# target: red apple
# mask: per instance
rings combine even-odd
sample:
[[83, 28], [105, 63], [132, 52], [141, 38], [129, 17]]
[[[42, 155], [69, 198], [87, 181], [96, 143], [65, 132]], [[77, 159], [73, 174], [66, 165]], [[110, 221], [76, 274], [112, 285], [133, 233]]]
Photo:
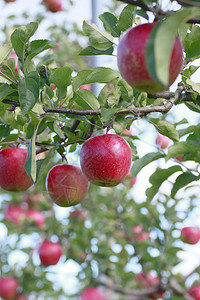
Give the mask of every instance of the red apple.
[[85, 176], [82, 172], [80, 168], [69, 164], [61, 164], [53, 167], [48, 173], [46, 182], [47, 184], [47, 190], [52, 200], [58, 205], [64, 207], [72, 206], [80, 203], [85, 197], [88, 191], [89, 185], [88, 181]]
[[[139, 25], [129, 29], [124, 34], [121, 38], [118, 46], [117, 55], [117, 59], [119, 70], [121, 75], [130, 86], [139, 90], [148, 92], [149, 93], [153, 93], [161, 91], [164, 89], [163, 86], [156, 82], [150, 75], [147, 69], [145, 53], [146, 49], [146, 45], [152, 30], [156, 24], [156, 22], [152, 23], [148, 23]], [[183, 48], [180, 39], [177, 37], [174, 43], [173, 49], [171, 55], [169, 70], [169, 86], [175, 81], [182, 68], [183, 62]]]
[[[136, 279], [140, 284], [143, 287], [148, 288], [152, 288], [157, 286], [160, 285], [160, 278], [157, 277], [152, 275], [151, 272], [150, 272], [146, 274], [145, 275], [142, 271], [141, 273], [137, 274]], [[161, 291], [156, 292], [155, 295], [149, 295], [149, 298], [154, 299], [158, 297], [162, 297], [162, 296], [164, 292], [160, 290]]]
[[24, 191], [28, 189], [33, 183], [32, 181], [26, 172], [24, 168], [24, 166], [26, 159], [27, 154], [27, 150], [18, 148], [7, 148], [9, 149], [4, 149], [0, 151], [0, 187], [8, 191]]
[[51, 89], [54, 90], [57, 88], [55, 84], [51, 83], [50, 86]]
[[124, 134], [132, 136], [133, 134], [133, 129], [131, 126], [129, 130], [127, 129], [124, 130], [123, 133]]
[[198, 229], [194, 227], [184, 227], [181, 231], [181, 236], [184, 242], [191, 244], [195, 244], [199, 242], [200, 238], [200, 229]]
[[34, 221], [35, 223], [38, 227], [42, 227], [43, 226], [45, 221], [45, 217], [43, 213], [39, 211], [32, 209], [28, 209], [26, 212], [26, 218], [28, 218], [30, 220]]
[[188, 294], [194, 298], [196, 300], [200, 300], [200, 286], [198, 285], [191, 287], [188, 292]]
[[52, 12], [55, 12], [62, 11], [62, 1], [60, 0], [53, 0], [46, 2], [47, 9]]
[[17, 280], [11, 277], [2, 277], [4, 278], [0, 278], [0, 297], [1, 297], [8, 300], [10, 299], [14, 299], [17, 293], [18, 284]]
[[91, 84], [85, 84], [87, 85], [83, 85], [79, 87], [79, 91], [81, 89], [85, 89], [91, 91], [92, 91], [92, 89]]
[[131, 164], [132, 158], [132, 154], [131, 149], [128, 143], [120, 136], [113, 134], [105, 134], [90, 138], [84, 142], [80, 154], [80, 161], [82, 170], [90, 182], [91, 181], [95, 185], [112, 187], [122, 182], [127, 175], [129, 171]]
[[3, 0], [8, 3], [11, 2], [15, 2], [17, 0]]
[[[18, 65], [18, 55], [17, 57], [16, 53], [10, 53], [10, 56], [9, 54], [8, 59], [13, 58], [14, 58], [15, 62], [15, 73], [19, 72], [18, 71], [17, 69]], [[6, 1], [9, 2], [15, 2], [13, 1]]]
[[103, 292], [99, 289], [95, 287], [93, 287], [86, 289], [80, 296], [80, 300], [105, 300], [107, 299]]
[[9, 205], [6, 210], [5, 213], [5, 219], [17, 225], [19, 225], [21, 221], [25, 218], [25, 212], [24, 208], [20, 205]]
[[179, 155], [181, 156], [177, 156], [176, 159], [181, 162], [183, 157], [183, 155]]
[[135, 234], [129, 239], [133, 240], [137, 240], [141, 242], [142, 242], [147, 239], [149, 238], [150, 234], [147, 232], [142, 232], [143, 228], [143, 226], [142, 225], [138, 225], [132, 228], [132, 232]]
[[57, 264], [62, 254], [62, 247], [59, 243], [55, 243], [48, 240], [44, 240], [40, 247], [38, 252], [39, 254], [40, 260], [42, 265], [46, 266], [53, 265]]
[[169, 138], [161, 134], [158, 134], [156, 138], [156, 143], [161, 149], [165, 149], [169, 146], [170, 140]]
[[27, 297], [22, 295], [18, 295], [16, 298], [16, 300], [28, 300], [28, 298]]
[[132, 232], [135, 233], [142, 233], [143, 227], [144, 226], [140, 224], [140, 225], [135, 226], [132, 228]]

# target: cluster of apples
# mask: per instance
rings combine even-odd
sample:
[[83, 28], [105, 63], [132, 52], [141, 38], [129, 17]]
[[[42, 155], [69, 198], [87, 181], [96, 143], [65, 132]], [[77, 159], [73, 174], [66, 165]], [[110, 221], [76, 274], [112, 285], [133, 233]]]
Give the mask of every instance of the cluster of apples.
[[62, 11], [62, 0], [43, 0], [43, 2], [49, 11], [54, 12]]

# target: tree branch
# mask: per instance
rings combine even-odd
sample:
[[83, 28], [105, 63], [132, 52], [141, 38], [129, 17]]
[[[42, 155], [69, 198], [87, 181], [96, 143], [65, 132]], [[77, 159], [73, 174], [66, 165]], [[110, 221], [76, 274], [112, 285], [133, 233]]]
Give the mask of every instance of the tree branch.
[[180, 5], [184, 5], [195, 6], [200, 7], [200, 2], [191, 1], [189, 0], [190, 1], [186, 0], [176, 0]]
[[183, 296], [183, 299], [188, 300], [193, 300], [193, 296], [192, 298], [183, 287], [179, 285], [177, 281], [173, 278], [172, 278], [169, 283], [169, 287], [175, 292], [178, 294]]

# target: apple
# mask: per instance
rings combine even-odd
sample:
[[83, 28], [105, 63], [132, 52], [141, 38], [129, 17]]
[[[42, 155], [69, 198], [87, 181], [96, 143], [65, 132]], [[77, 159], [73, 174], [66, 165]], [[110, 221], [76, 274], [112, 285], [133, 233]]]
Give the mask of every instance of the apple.
[[131, 126], [129, 130], [127, 129], [126, 129], [121, 133], [132, 136], [133, 134], [133, 129]]
[[101, 135], [92, 137], [85, 141], [82, 147], [80, 154], [80, 162], [82, 170], [85, 175], [93, 184], [101, 186], [105, 186], [110, 187], [115, 186], [122, 182], [127, 175], [129, 171], [131, 164], [132, 158], [132, 154], [131, 149], [128, 143], [120, 136], [113, 134], [105, 134]]
[[143, 231], [143, 227], [140, 223], [140, 225], [138, 225], [132, 228], [132, 232], [135, 234], [129, 239], [133, 240], [137, 240], [141, 242], [142, 242], [147, 239], [149, 238], [150, 234], [147, 232], [141, 232]]
[[135, 225], [132, 229], [132, 232], [135, 233], [142, 233], [143, 227], [143, 225], [141, 224], [136, 226]]
[[8, 191], [24, 191], [28, 189], [33, 183], [32, 181], [26, 172], [24, 166], [26, 159], [27, 154], [27, 150], [26, 149], [14, 148], [8, 148], [0, 151], [0, 187]]
[[8, 3], [11, 2], [15, 2], [17, 0], [3, 0]]
[[62, 1], [60, 0], [48, 0], [50, 1], [46, 0], [48, 1], [42, 1], [46, 3], [46, 6], [49, 11], [54, 12], [62, 11]]
[[47, 176], [46, 182], [47, 190], [53, 202], [62, 207], [67, 207], [75, 205], [80, 203], [85, 197], [88, 191], [89, 185], [88, 181], [83, 173], [79, 167], [68, 164], [61, 164], [53, 167], [49, 172]]
[[48, 240], [44, 240], [39, 248], [38, 252], [39, 254], [40, 260], [42, 265], [45, 266], [53, 265], [57, 264], [62, 254], [62, 246], [58, 243], [52, 242]]
[[51, 83], [50, 86], [51, 89], [54, 90], [57, 88], [55, 84]]
[[80, 300], [107, 300], [107, 299], [103, 292], [99, 289], [95, 287], [93, 287], [86, 289], [80, 296]]
[[28, 209], [26, 212], [26, 218], [33, 221], [38, 227], [43, 227], [45, 221], [45, 217], [43, 213], [39, 211], [32, 209]]
[[91, 91], [92, 91], [92, 89], [91, 84], [85, 84], [87, 85], [83, 85], [79, 87], [79, 90], [84, 89]]
[[8, 300], [10, 299], [14, 299], [17, 293], [18, 285], [19, 287], [17, 280], [11, 277], [4, 277], [0, 278], [0, 297], [1, 297]]
[[191, 287], [188, 292], [188, 294], [194, 298], [196, 300], [200, 300], [200, 286], [198, 285]]
[[186, 227], [182, 228], [181, 232], [181, 236], [184, 242], [191, 244], [195, 244], [199, 242], [200, 238], [200, 229], [198, 229], [194, 227]]
[[[145, 53], [146, 49], [146, 45], [152, 30], [156, 24], [156, 22], [152, 23], [147, 23], [136, 26], [127, 30], [122, 36], [119, 42], [117, 53], [117, 61], [119, 70], [124, 80], [132, 87], [136, 89], [150, 93], [155, 93], [164, 90], [163, 86], [155, 81], [150, 75], [147, 69]], [[170, 60], [169, 73], [169, 86], [175, 81], [182, 68], [183, 62], [183, 48], [180, 39], [177, 37], [174, 43], [172, 51]]]
[[6, 210], [5, 213], [5, 219], [17, 225], [19, 225], [21, 222], [25, 217], [25, 212], [24, 208], [20, 205], [9, 205]]
[[[17, 57], [16, 53], [10, 53], [10, 56], [9, 54], [8, 59], [13, 58], [14, 58], [15, 62], [15, 73], [19, 72], [18, 71], [17, 69], [18, 65], [18, 55]], [[13, 1], [6, 1], [9, 2], [15, 2]]]
[[[143, 287], [148, 288], [152, 288], [157, 286], [160, 285], [160, 278], [157, 277], [152, 275], [151, 272], [149, 272], [145, 274], [142, 272], [138, 274], [137, 273], [136, 279], [140, 284]], [[149, 295], [149, 298], [154, 299], [156, 299], [158, 295], [158, 297], [162, 297], [164, 292], [161, 290], [159, 290], [159, 291], [155, 293], [155, 297], [154, 295]]]
[[26, 296], [22, 295], [18, 295], [16, 298], [16, 300], [28, 300], [28, 298]]
[[181, 162], [183, 157], [183, 155], [179, 155], [181, 156], [177, 156], [176, 159]]
[[161, 149], [165, 149], [169, 146], [170, 140], [169, 138], [161, 134], [158, 134], [156, 138], [156, 143]]

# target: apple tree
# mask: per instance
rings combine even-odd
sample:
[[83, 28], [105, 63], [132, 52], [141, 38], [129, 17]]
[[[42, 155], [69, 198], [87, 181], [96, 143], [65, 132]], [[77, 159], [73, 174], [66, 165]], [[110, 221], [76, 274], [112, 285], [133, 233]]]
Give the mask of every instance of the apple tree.
[[[198, 1], [182, 0], [164, 2], [148, 0], [123, 0], [111, 2], [110, 9], [98, 16], [102, 23], [102, 28], [87, 21], [83, 22], [82, 31], [74, 27], [76, 35], [86, 39], [83, 44], [65, 37], [69, 32], [62, 26], [51, 27], [48, 39], [36, 39], [39, 33], [40, 22], [33, 20], [13, 29], [8, 41], [0, 47], [0, 146], [1, 228], [5, 235], [1, 238], [0, 259], [1, 266], [0, 291], [1, 299], [78, 299], [82, 300], [131, 299], [200, 299], [200, 275], [199, 264], [189, 266], [191, 270], [182, 272], [179, 267], [181, 250], [193, 250], [200, 239], [199, 208], [200, 151], [199, 101], [200, 85], [195, 76], [199, 71], [198, 60], [200, 56], [199, 38], [200, 34], [200, 5]], [[90, 66], [93, 56], [112, 58], [112, 67], [102, 65]], [[60, 1], [44, 1], [52, 13], [62, 10]], [[73, 284], [69, 275], [72, 264], [77, 268]], [[62, 277], [58, 277], [62, 267], [64, 271]]]

